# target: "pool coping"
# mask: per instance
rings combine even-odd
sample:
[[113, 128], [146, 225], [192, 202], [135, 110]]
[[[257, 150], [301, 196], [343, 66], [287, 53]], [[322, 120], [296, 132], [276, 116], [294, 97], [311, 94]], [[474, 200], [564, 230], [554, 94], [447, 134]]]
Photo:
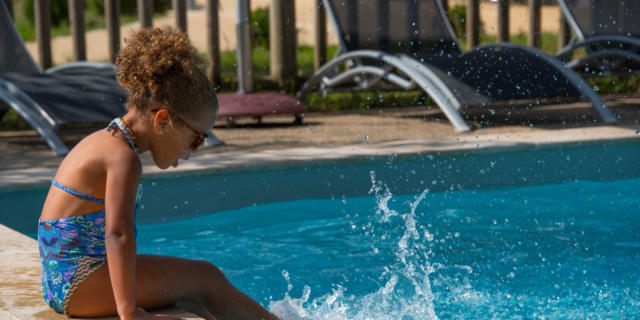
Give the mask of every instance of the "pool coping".
[[[499, 135], [473, 134], [429, 140], [418, 140], [394, 141], [375, 144], [364, 144], [327, 147], [306, 147], [283, 149], [270, 149], [254, 152], [241, 151], [221, 153], [205, 153], [194, 155], [191, 159], [175, 168], [164, 170], [157, 168], [148, 154], [142, 157], [143, 169], [143, 176], [147, 178], [159, 178], [198, 173], [205, 171], [212, 174], [261, 170], [273, 168], [299, 167], [312, 163], [354, 161], [362, 158], [417, 155], [425, 153], [450, 153], [467, 152], [473, 150], [480, 152], [492, 152], [541, 147], [561, 147], [565, 145], [640, 139], [640, 135], [637, 130], [610, 126], [521, 132]], [[57, 167], [37, 167], [25, 169], [0, 171], [0, 191], [25, 189], [48, 185], [56, 172]]]
[[[331, 147], [314, 147], [248, 152], [207, 153], [196, 155], [188, 162], [175, 169], [161, 170], [155, 167], [150, 157], [143, 157], [143, 170], [146, 177], [160, 178], [174, 176], [178, 174], [190, 174], [206, 171], [213, 174], [231, 172], [261, 170], [276, 167], [296, 167], [315, 163], [356, 160], [360, 158], [417, 155], [424, 153], [450, 153], [474, 151], [483, 152], [498, 152], [513, 149], [522, 149], [542, 147], [561, 147], [568, 145], [604, 142], [621, 142], [638, 139], [640, 136], [635, 129], [606, 126], [598, 127], [519, 132], [498, 135], [474, 134], [474, 133], [441, 139], [429, 140], [396, 141], [376, 144], [366, 144]], [[36, 240], [0, 224], [0, 241], [3, 245], [0, 251], [0, 269], [14, 271], [0, 273], [0, 281], [4, 288], [0, 292], [0, 317], [11, 319], [68, 319], [54, 312], [43, 302], [40, 290], [33, 290], [34, 286], [40, 288], [40, 264]], [[56, 172], [57, 167], [41, 167], [28, 169], [0, 171], [0, 191], [34, 187], [46, 185]], [[162, 310], [162, 313], [192, 319], [200, 319], [195, 316], [177, 309]]]
[[[65, 316], [57, 313], [46, 305], [43, 298], [41, 289], [33, 290], [41, 287], [40, 275], [41, 275], [39, 250], [37, 241], [21, 233], [0, 224], [0, 243], [2, 243], [2, 250], [0, 250], [0, 270], [4, 270], [0, 274], [0, 283], [2, 283], [2, 290], [0, 290], [0, 319], [23, 319], [70, 319]], [[157, 314], [165, 314], [186, 319], [202, 319], [194, 315], [175, 308], [158, 310]], [[91, 319], [113, 320], [120, 319], [116, 317], [108, 317], [104, 318], [93, 318]]]

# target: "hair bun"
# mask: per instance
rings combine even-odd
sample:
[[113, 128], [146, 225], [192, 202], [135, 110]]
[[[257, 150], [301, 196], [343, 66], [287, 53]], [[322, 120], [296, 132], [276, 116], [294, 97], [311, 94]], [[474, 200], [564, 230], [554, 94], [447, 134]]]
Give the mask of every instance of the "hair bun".
[[199, 57], [197, 51], [191, 43], [187, 35], [180, 31], [170, 28], [153, 28], [151, 29], [144, 29], [131, 33], [125, 41], [125, 46], [117, 56], [116, 64], [119, 68], [118, 75], [118, 82], [129, 92], [136, 92], [154, 100], [158, 89], [180, 78], [191, 76], [198, 64], [204, 63], [204, 59]]

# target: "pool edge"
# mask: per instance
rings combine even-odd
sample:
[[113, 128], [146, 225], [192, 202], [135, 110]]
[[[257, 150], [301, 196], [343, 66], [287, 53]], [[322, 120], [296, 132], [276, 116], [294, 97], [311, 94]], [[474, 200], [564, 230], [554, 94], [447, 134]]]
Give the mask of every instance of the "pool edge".
[[[283, 149], [269, 149], [256, 152], [243, 151], [220, 153], [209, 153], [197, 155], [178, 167], [167, 170], [158, 169], [149, 158], [143, 159], [143, 167], [144, 177], [159, 179], [167, 177], [196, 175], [205, 172], [210, 174], [238, 172], [248, 172], [267, 169], [297, 167], [315, 163], [351, 161], [373, 157], [408, 156], [429, 153], [453, 154], [461, 152], [493, 152], [544, 147], [560, 147], [590, 143], [629, 142], [640, 138], [639, 134], [634, 129], [606, 126], [557, 130], [507, 133], [499, 135], [467, 135], [441, 139], [393, 141], [374, 144], [364, 144], [329, 147], [307, 147]], [[55, 174], [57, 167], [37, 167], [28, 169], [0, 171], [0, 191], [27, 189], [46, 186]]]
[[[40, 276], [41, 272], [37, 241], [0, 223], [0, 241], [2, 245], [0, 252], [0, 270], [4, 270], [0, 274], [0, 281], [3, 285], [0, 291], [0, 318], [17, 319], [69, 319], [65, 316], [56, 313], [46, 305], [42, 297]], [[190, 319], [202, 319], [194, 315], [175, 308], [156, 311], [157, 313]], [[91, 318], [96, 319], [119, 319], [115, 317], [108, 317], [106, 318]]]

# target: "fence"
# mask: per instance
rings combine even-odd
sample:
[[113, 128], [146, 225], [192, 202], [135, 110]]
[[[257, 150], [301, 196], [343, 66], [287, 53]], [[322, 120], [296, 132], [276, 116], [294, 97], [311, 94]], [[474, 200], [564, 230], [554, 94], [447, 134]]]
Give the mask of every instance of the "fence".
[[[270, 75], [281, 84], [294, 79], [297, 73], [296, 66], [295, 0], [270, 0]], [[211, 67], [207, 72], [210, 80], [216, 84], [220, 84], [220, 61], [218, 0], [206, 0], [207, 32], [207, 52]], [[44, 70], [52, 66], [50, 29], [51, 31], [49, 0], [34, 0], [34, 9], [39, 62]], [[69, 22], [73, 43], [74, 60], [86, 60], [86, 47], [84, 23], [84, 0], [69, 0]], [[314, 65], [317, 70], [326, 61], [327, 36], [326, 17], [321, 0], [303, 0], [315, 2], [314, 24], [315, 28]], [[120, 46], [120, 17], [119, 0], [104, 0], [106, 27], [108, 32], [109, 56], [113, 63]], [[466, 40], [469, 49], [478, 45], [481, 24], [479, 13], [480, 0], [465, 0], [466, 10]], [[529, 26], [527, 34], [528, 44], [535, 47], [541, 47], [541, 0], [528, 0]], [[497, 24], [497, 41], [509, 41], [509, 0], [497, 0], [498, 9]], [[152, 0], [137, 0], [137, 13], [141, 27], [149, 27], [153, 26]], [[187, 0], [171, 0], [175, 13], [175, 24], [178, 29], [186, 31], [187, 25]], [[569, 40], [569, 29], [566, 21], [560, 21], [559, 47], [566, 45]], [[13, 9], [13, 0], [5, 0], [11, 12]], [[238, 4], [243, 2], [246, 4], [238, 7], [248, 8], [248, 0], [238, 0]], [[449, 6], [449, 0], [440, 0], [446, 10]]]

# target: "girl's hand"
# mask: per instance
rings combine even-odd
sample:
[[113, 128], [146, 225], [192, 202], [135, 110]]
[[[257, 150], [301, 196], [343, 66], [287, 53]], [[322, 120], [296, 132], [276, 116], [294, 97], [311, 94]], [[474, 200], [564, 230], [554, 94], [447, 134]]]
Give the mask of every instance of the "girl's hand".
[[121, 316], [121, 320], [183, 320], [185, 319], [164, 315], [153, 315], [148, 313], [142, 309], [140, 308], [136, 308], [136, 309], [133, 313], [126, 315]]

